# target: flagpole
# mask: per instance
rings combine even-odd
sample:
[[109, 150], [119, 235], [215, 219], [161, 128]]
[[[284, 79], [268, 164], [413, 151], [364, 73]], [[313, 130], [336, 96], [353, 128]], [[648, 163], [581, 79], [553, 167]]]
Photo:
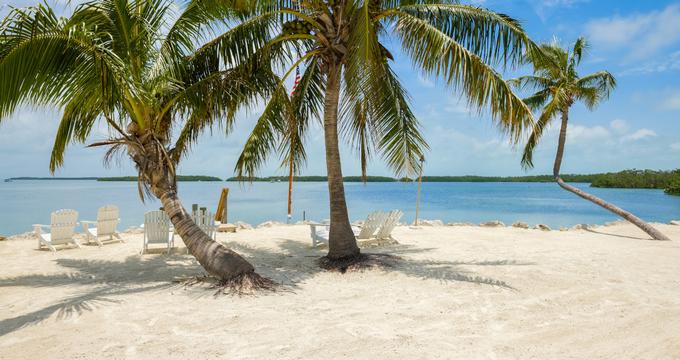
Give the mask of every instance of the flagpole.
[[416, 204], [416, 210], [414, 226], [418, 226], [419, 212], [419, 206], [421, 194], [422, 180], [424, 158], [424, 156], [421, 156], [420, 161], [420, 171], [419, 175], [418, 186]]
[[[289, 149], [289, 173], [288, 196], [288, 200], [287, 223], [291, 224], [292, 218], [292, 192], [293, 186], [294, 164], [294, 149], [292, 141], [293, 137], [293, 131], [297, 131], [296, 127], [292, 124], [294, 120], [292, 113], [289, 123], [289, 142], [290, 140]], [[301, 78], [300, 75], [299, 66], [296, 66], [296, 71], [295, 78], [292, 91], [291, 92], [291, 99], [294, 95]]]
[[292, 201], [293, 179], [293, 158], [292, 153], [290, 157], [289, 168], [289, 174], [288, 195], [288, 206], [287, 223], [291, 224], [292, 218]]

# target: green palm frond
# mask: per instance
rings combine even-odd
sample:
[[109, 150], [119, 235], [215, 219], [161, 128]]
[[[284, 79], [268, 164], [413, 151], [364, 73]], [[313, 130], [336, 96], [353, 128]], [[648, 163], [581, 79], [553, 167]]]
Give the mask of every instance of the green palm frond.
[[533, 153], [541, 138], [547, 126], [556, 116], [562, 109], [562, 104], [564, 100], [561, 97], [557, 96], [552, 98], [548, 104], [546, 104], [540, 116], [534, 125], [529, 135], [525, 145], [521, 161], [522, 166], [526, 169], [533, 167]]
[[400, 6], [396, 12], [398, 15], [407, 14], [416, 18], [423, 20], [478, 57], [487, 64], [505, 64], [509, 63], [516, 64], [520, 63], [525, 51], [534, 46], [522, 28], [521, 24], [516, 20], [506, 15], [490, 11], [479, 7], [456, 4], [416, 4]]
[[534, 65], [534, 75], [523, 76], [508, 82], [520, 89], [526, 89], [537, 90], [537, 92], [523, 100], [533, 111], [543, 107], [541, 115], [529, 135], [524, 150], [521, 162], [524, 168], [533, 168], [533, 151], [538, 144], [545, 128], [557, 115], [568, 111], [575, 101], [582, 101], [587, 108], [592, 110], [603, 100], [607, 98], [616, 85], [616, 79], [607, 71], [600, 71], [584, 77], [579, 76], [576, 67], [581, 61], [588, 47], [587, 41], [583, 38], [578, 38], [572, 48], [571, 54], [568, 50], [563, 49], [557, 40], [540, 46], [541, 53], [532, 51], [527, 54], [527, 61]]
[[501, 129], [510, 135], [513, 141], [518, 142], [525, 128], [533, 123], [533, 119], [531, 111], [511, 89], [509, 84], [492, 68], [479, 57], [426, 21], [409, 15], [400, 16], [397, 26], [398, 34], [402, 41], [404, 50], [425, 73], [433, 77], [443, 78], [449, 86], [461, 90], [468, 100], [471, 106], [480, 110], [488, 110]]

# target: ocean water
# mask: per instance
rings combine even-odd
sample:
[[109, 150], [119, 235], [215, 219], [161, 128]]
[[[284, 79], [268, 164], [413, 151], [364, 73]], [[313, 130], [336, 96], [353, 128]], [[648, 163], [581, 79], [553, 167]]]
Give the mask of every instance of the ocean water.
[[[420, 219], [439, 219], [445, 222], [474, 222], [499, 220], [509, 224], [515, 221], [524, 221], [530, 224], [543, 223], [555, 228], [583, 223], [596, 224], [617, 220], [616, 216], [601, 208], [577, 197], [552, 183], [423, 183]], [[80, 220], [95, 220], [97, 208], [107, 204], [116, 204], [121, 210], [121, 229], [142, 224], [144, 212], [158, 208], [160, 204], [155, 200], [139, 201], [135, 182], [112, 182], [53, 180], [49, 181], [17, 181], [0, 184], [0, 234], [7, 235], [31, 231], [34, 223], [48, 223], [51, 210], [70, 208], [80, 211]], [[229, 187], [228, 209], [230, 222], [241, 221], [256, 224], [269, 220], [286, 222], [287, 200], [287, 182], [243, 184], [231, 182], [179, 182], [179, 195], [188, 209], [195, 202], [215, 211], [222, 187]], [[402, 222], [414, 221], [417, 183], [346, 183], [345, 187], [351, 220], [361, 219], [374, 210], [401, 209], [405, 214]], [[680, 197], [667, 195], [660, 190], [590, 188], [588, 184], [576, 185], [649, 221], [665, 222], [680, 218]], [[328, 218], [328, 197], [326, 183], [320, 182], [294, 183], [293, 220], [320, 220]]]

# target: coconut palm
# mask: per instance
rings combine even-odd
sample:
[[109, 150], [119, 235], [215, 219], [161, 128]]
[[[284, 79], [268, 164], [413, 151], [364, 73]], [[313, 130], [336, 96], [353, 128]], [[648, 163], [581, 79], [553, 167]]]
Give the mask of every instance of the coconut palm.
[[[507, 16], [481, 8], [446, 1], [442, 3], [422, 0], [262, 0], [254, 11], [256, 15], [277, 14], [282, 18], [280, 32], [270, 44], [294, 46], [292, 65], [282, 76], [281, 85], [296, 65], [303, 65], [305, 70], [295, 95], [300, 100], [298, 105], [289, 106], [283, 88], [275, 91], [253, 131], [236, 168], [238, 175], [252, 177], [271, 152], [276, 152], [288, 109], [295, 111], [299, 126], [309, 129], [310, 120], [322, 118], [330, 204], [330, 235], [328, 260], [341, 260], [356, 257], [360, 252], [350, 226], [343, 185], [338, 139], [341, 134], [358, 149], [364, 176], [368, 157], [375, 152], [398, 174], [415, 174], [427, 145], [419, 130], [420, 125], [410, 108], [409, 96], [391, 67], [392, 54], [387, 47], [393, 43], [401, 45], [402, 51], [425, 76], [441, 79], [443, 83], [465, 95], [473, 108], [486, 109], [503, 130], [509, 132], [517, 140], [522, 129], [533, 121], [530, 111], [495, 70], [493, 66], [517, 63], [531, 43], [518, 22]], [[286, 62], [277, 58], [274, 63], [284, 70]]]
[[[183, 6], [180, 12], [174, 14], [175, 5], [170, 0], [95, 0], [78, 6], [68, 18], [57, 17], [52, 9], [46, 5], [14, 10], [3, 20], [0, 35], [0, 120], [5, 120], [22, 104], [57, 107], [62, 113], [50, 161], [51, 172], [63, 164], [66, 145], [75, 142], [84, 142], [99, 123], [109, 128], [110, 138], [89, 145], [108, 147], [107, 160], [117, 154], [129, 156], [138, 171], [140, 196], [151, 195], [159, 199], [189, 251], [209, 273], [223, 280], [239, 284], [265, 281], [255, 273], [252, 265], [236, 253], [212, 240], [197, 227], [180, 202], [175, 181], [175, 168], [203, 130], [223, 122], [229, 130], [239, 106], [262, 90], [276, 87], [271, 71], [247, 60], [254, 53], [259, 38], [265, 39], [272, 21], [249, 21], [224, 32], [225, 23], [217, 21], [196, 5]], [[223, 34], [212, 38], [211, 26], [217, 26]], [[221, 17], [229, 16], [226, 9]]]
[[589, 110], [593, 110], [600, 102], [608, 98], [611, 92], [616, 86], [616, 79], [608, 71], [600, 71], [583, 77], [579, 76], [577, 69], [588, 46], [585, 38], [579, 38], [574, 44], [572, 49], [563, 49], [556, 40], [548, 44], [544, 44], [540, 47], [542, 51], [538, 56], [536, 52], [529, 52], [527, 59], [534, 67], [534, 74], [511, 80], [512, 83], [521, 89], [530, 89], [537, 92], [523, 100], [532, 110], [541, 111], [540, 116], [535, 123], [526, 143], [521, 162], [525, 168], [533, 168], [533, 153], [548, 125], [559, 116], [561, 121], [558, 146], [553, 169], [553, 175], [559, 186], [614, 213], [636, 225], [655, 239], [662, 240], [669, 240], [666, 236], [633, 214], [564, 182], [560, 176], [560, 172], [567, 135], [570, 108], [577, 101], [583, 102]]

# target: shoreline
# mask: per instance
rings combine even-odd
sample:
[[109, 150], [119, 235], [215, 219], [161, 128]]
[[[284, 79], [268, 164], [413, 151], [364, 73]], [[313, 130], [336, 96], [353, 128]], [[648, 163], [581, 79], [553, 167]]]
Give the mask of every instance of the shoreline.
[[[469, 222], [444, 222], [438, 219], [420, 219], [418, 225], [403, 223], [399, 222], [396, 227], [405, 227], [413, 229], [420, 228], [434, 228], [441, 227], [446, 228], [467, 227], [493, 229], [512, 228], [524, 230], [540, 230], [544, 232], [555, 232], [576, 231], [610, 227], [622, 225], [633, 225], [625, 220], [621, 220], [611, 221], [599, 224], [579, 224], [569, 227], [552, 228], [544, 224], [538, 223], [532, 225], [526, 222], [518, 221], [511, 224], [506, 224], [498, 220], [493, 220], [481, 222], [477, 224]], [[321, 223], [325, 221], [300, 220], [290, 224], [274, 220], [269, 220], [255, 225], [241, 221], [226, 224], [236, 226], [237, 231], [250, 230], [265, 228], [269, 228], [281, 226], [285, 227], [307, 225], [314, 223]], [[30, 237], [35, 233], [31, 231], [26, 232], [6, 235], [0, 233], [0, 241], [4, 241]], [[142, 228], [138, 226], [131, 226], [119, 232], [122, 234], [141, 234]], [[667, 223], [653, 222], [647, 222], [653, 226], [680, 226], [680, 220], [672, 220]], [[353, 226], [359, 226], [363, 224], [363, 220], [351, 222]], [[78, 226], [75, 231], [76, 236], [84, 234], [77, 231]]]

